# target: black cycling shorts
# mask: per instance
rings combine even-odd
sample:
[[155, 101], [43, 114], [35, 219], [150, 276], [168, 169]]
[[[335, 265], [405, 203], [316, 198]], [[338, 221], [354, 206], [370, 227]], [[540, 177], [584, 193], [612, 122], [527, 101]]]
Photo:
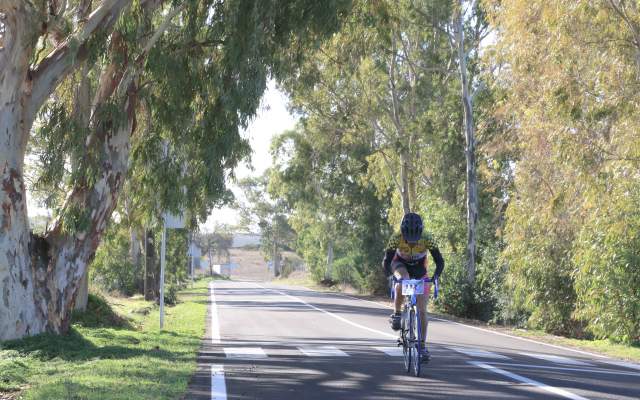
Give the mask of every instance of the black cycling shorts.
[[408, 262], [396, 255], [393, 259], [391, 265], [391, 271], [395, 274], [396, 269], [402, 267], [406, 268], [410, 278], [413, 279], [419, 279], [424, 277], [427, 275], [426, 262], [426, 257], [423, 258], [414, 262]]

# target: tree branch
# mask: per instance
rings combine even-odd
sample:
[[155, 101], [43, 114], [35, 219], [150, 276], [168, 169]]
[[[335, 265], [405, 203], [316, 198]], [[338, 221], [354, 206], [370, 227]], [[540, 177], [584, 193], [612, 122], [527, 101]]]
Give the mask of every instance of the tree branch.
[[131, 4], [132, 0], [104, 0], [101, 4], [89, 17], [80, 31], [70, 36], [47, 56], [32, 72], [32, 86], [31, 97], [26, 111], [28, 118], [32, 118], [44, 102], [55, 89], [59, 83], [86, 57], [86, 42], [99, 31], [107, 31], [112, 28], [124, 9]]

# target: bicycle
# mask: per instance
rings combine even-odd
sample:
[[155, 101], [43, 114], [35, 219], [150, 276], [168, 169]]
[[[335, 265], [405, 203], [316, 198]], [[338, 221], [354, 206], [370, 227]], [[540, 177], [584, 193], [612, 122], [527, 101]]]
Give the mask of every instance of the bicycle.
[[421, 367], [420, 355], [422, 354], [422, 343], [420, 339], [422, 328], [420, 325], [419, 311], [417, 307], [416, 296], [424, 294], [424, 283], [434, 283], [434, 298], [438, 298], [439, 287], [437, 279], [433, 280], [428, 278], [418, 279], [398, 279], [393, 277], [394, 282], [402, 284], [402, 294], [405, 298], [402, 311], [400, 337], [398, 339], [398, 346], [403, 346], [403, 355], [405, 371], [409, 373], [412, 367], [416, 377], [420, 375]]

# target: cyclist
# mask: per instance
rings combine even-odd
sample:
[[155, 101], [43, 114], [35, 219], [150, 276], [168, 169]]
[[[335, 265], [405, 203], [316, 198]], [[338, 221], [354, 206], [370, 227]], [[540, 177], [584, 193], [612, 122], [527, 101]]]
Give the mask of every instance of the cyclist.
[[[422, 219], [417, 213], [406, 213], [401, 221], [400, 231], [392, 235], [387, 246], [383, 263], [385, 270], [399, 279], [420, 279], [427, 276], [427, 251], [431, 254], [436, 264], [436, 269], [431, 279], [438, 279], [444, 268], [444, 260], [431, 234], [424, 231]], [[420, 317], [420, 326], [425, 327], [421, 331], [421, 337], [423, 353], [420, 357], [424, 360], [429, 360], [429, 353], [426, 348], [427, 321], [426, 316], [427, 301], [429, 294], [430, 286], [426, 286], [424, 295], [419, 295], [416, 299]], [[401, 285], [396, 285], [395, 292], [394, 312], [389, 319], [393, 330], [399, 330], [401, 326], [401, 310], [403, 299], [401, 292]]]

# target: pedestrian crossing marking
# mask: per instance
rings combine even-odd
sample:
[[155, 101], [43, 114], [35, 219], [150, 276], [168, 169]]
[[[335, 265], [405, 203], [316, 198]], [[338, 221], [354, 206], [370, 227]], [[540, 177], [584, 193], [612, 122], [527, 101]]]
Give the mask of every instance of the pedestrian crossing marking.
[[227, 358], [242, 359], [256, 359], [267, 358], [267, 356], [263, 349], [259, 347], [232, 347], [223, 349]]
[[519, 354], [551, 362], [558, 364], [572, 365], [579, 366], [593, 366], [592, 364], [574, 359], [566, 357], [545, 354], [520, 352]]
[[348, 354], [334, 346], [315, 346], [313, 347], [298, 347], [299, 351], [308, 356], [315, 357], [344, 357], [348, 356]]
[[510, 357], [484, 350], [468, 348], [456, 347], [447, 347], [452, 350], [472, 357], [485, 358], [497, 359], [506, 360], [510, 359]]
[[403, 355], [403, 351], [401, 347], [396, 346], [394, 347], [374, 347], [375, 349], [384, 353], [389, 356], [398, 357], [404, 356]]

